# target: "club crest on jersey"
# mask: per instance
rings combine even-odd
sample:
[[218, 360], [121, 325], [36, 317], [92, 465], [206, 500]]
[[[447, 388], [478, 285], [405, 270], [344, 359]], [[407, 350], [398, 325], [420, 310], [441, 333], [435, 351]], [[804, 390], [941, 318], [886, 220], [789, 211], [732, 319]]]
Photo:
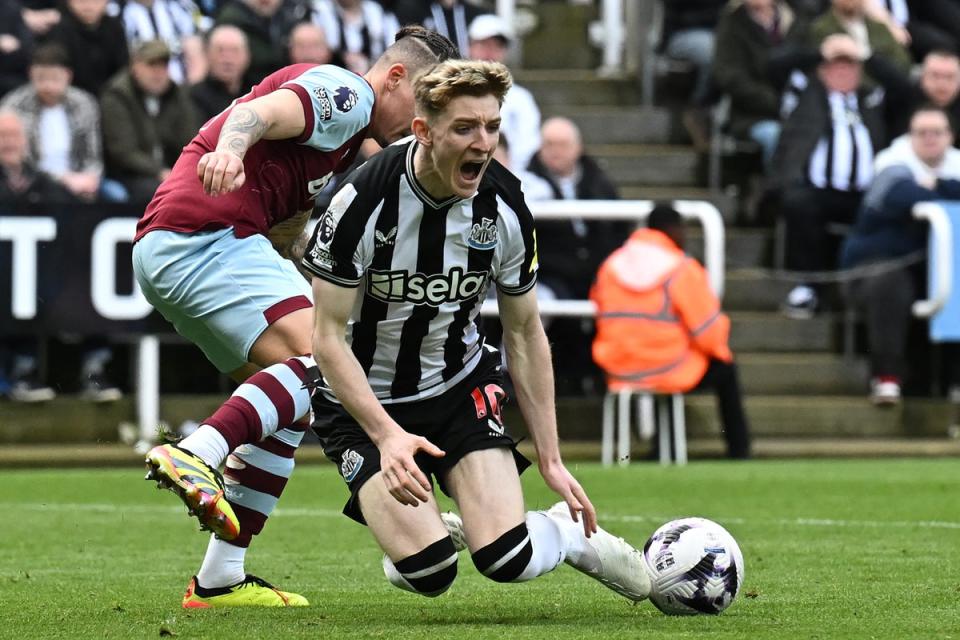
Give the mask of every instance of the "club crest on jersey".
[[344, 86], [340, 86], [334, 93], [334, 100], [337, 108], [340, 112], [345, 113], [349, 112], [358, 102], [358, 95], [354, 90]]
[[347, 483], [351, 482], [358, 474], [362, 466], [364, 459], [361, 455], [352, 449], [348, 449], [343, 454], [340, 471], [342, 476]]
[[375, 232], [375, 242], [376, 248], [381, 248], [387, 245], [394, 245], [397, 232], [397, 227], [394, 227], [385, 234], [377, 229]]
[[332, 116], [332, 107], [325, 88], [321, 87], [315, 87], [313, 92], [319, 106], [320, 116], [320, 120], [325, 121], [329, 121]]
[[467, 243], [470, 247], [480, 250], [488, 250], [495, 247], [498, 239], [498, 230], [492, 219], [486, 218], [482, 218], [481, 222], [473, 224]]

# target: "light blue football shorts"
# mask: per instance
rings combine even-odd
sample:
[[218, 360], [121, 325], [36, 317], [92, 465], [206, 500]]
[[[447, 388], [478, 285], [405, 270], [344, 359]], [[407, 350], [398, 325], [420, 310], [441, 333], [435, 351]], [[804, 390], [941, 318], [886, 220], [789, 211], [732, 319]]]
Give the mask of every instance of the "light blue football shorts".
[[292, 262], [281, 257], [263, 235], [254, 235], [239, 240], [230, 228], [209, 232], [184, 233], [165, 230], [152, 230], [137, 242], [133, 250], [134, 273], [145, 297], [175, 328], [177, 332], [197, 345], [220, 372], [230, 373], [247, 363], [252, 345], [271, 323], [296, 310], [312, 307], [312, 288]]

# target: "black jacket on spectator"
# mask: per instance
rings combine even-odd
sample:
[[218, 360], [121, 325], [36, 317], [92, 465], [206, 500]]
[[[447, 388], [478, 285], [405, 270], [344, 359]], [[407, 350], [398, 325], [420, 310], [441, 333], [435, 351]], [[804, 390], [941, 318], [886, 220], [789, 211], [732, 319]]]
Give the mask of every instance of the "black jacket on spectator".
[[222, 82], [208, 75], [205, 79], [189, 88], [190, 97], [194, 105], [198, 122], [202, 124], [227, 108], [233, 100], [241, 96], [246, 92], [245, 85], [241, 85], [241, 90], [235, 94], [229, 91]]
[[73, 85], [99, 96], [103, 88], [114, 75], [126, 66], [129, 60], [128, 46], [123, 25], [119, 19], [108, 15], [104, 16], [97, 27], [91, 29], [79, 21], [68, 10], [64, 10], [59, 24], [52, 29], [47, 41], [61, 44], [67, 51], [73, 74]]
[[32, 35], [21, 17], [21, 8], [18, 2], [10, 0], [0, 3], [0, 35], [11, 35], [19, 41], [19, 48], [8, 53], [0, 52], [0, 97], [10, 91], [28, 82], [28, 72], [32, 51], [33, 40]]
[[[826, 88], [814, 73], [808, 87], [800, 96], [796, 107], [783, 125], [777, 149], [773, 157], [770, 189], [783, 188], [806, 185], [806, 169], [808, 161], [822, 136], [829, 132], [832, 126]], [[869, 131], [874, 152], [888, 146], [884, 116], [883, 94], [881, 90], [867, 91], [861, 89], [858, 93], [858, 109], [864, 124]]]
[[751, 18], [745, 6], [741, 4], [722, 14], [716, 33], [715, 59], [713, 69], [715, 84], [722, 93], [730, 97], [731, 103], [729, 128], [732, 134], [740, 138], [746, 138], [752, 125], [763, 120], [778, 120], [780, 116], [781, 95], [785, 78], [783, 74], [773, 74], [769, 62], [772, 54], [787, 42], [802, 41], [805, 37], [796, 34], [805, 33], [804, 26], [796, 21], [792, 12], [787, 8], [779, 15], [781, 40], [774, 39], [756, 22]]
[[[904, 75], [900, 75], [899, 83], [888, 92], [886, 109], [888, 130], [892, 139], [907, 132], [911, 117], [915, 109], [930, 103], [919, 84], [911, 81]], [[945, 108], [955, 133], [960, 125], [960, 96]], [[954, 146], [960, 148], [960, 136], [955, 135]]]
[[9, 183], [4, 168], [0, 167], [0, 205], [23, 207], [35, 206], [40, 207], [57, 204], [71, 204], [79, 202], [71, 193], [54, 178], [26, 163], [23, 168], [23, 172], [29, 183], [26, 188], [18, 191], [13, 189]]
[[[541, 268], [540, 276], [556, 290], [561, 282], [560, 292], [576, 299], [585, 299], [599, 266], [606, 257], [622, 244], [629, 232], [629, 225], [617, 222], [593, 222], [585, 224], [581, 221], [543, 221], [536, 223], [540, 240], [538, 247]], [[616, 187], [593, 159], [585, 155], [580, 158], [581, 178], [576, 187], [577, 200], [619, 199]], [[536, 154], [529, 165], [529, 171], [545, 179], [551, 186], [557, 199], [563, 199], [562, 192]]]

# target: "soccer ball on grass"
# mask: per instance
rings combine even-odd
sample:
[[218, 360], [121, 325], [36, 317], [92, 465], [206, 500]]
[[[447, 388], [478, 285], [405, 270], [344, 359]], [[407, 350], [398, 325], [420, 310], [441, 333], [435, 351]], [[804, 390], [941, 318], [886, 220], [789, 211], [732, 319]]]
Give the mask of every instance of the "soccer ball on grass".
[[744, 561], [738, 544], [728, 531], [715, 522], [700, 517], [689, 517], [668, 522], [657, 529], [645, 544], [643, 554], [652, 584], [650, 600], [658, 609], [669, 615], [718, 614], [731, 604], [740, 590], [744, 574]]

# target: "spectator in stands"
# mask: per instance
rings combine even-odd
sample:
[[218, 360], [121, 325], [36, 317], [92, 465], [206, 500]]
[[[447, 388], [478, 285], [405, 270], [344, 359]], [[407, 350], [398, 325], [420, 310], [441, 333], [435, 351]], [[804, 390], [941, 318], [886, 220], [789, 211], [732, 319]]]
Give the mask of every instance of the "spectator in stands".
[[36, 49], [30, 69], [30, 83], [10, 93], [0, 104], [0, 109], [11, 109], [19, 115], [27, 132], [29, 159], [40, 169], [54, 178], [80, 200], [89, 202], [101, 195], [109, 201], [123, 201], [127, 195], [120, 184], [108, 183], [101, 192], [101, 180], [103, 172], [99, 105], [93, 96], [83, 90], [70, 86], [71, 74], [65, 52], [58, 44], [40, 46]]
[[250, 61], [250, 54], [245, 34], [239, 28], [229, 25], [220, 25], [209, 31], [206, 40], [206, 55], [208, 63], [208, 73], [204, 80], [190, 88], [190, 95], [197, 112], [198, 121], [205, 122], [227, 108], [233, 100], [241, 96], [249, 89], [244, 80]]
[[49, 40], [60, 44], [66, 49], [73, 74], [73, 85], [98, 97], [104, 86], [110, 78], [128, 65], [129, 53], [122, 23], [119, 19], [106, 14], [107, 0], [65, 0], [65, 10], [59, 23], [50, 32]]
[[329, 46], [323, 28], [311, 22], [304, 22], [295, 26], [289, 35], [288, 52], [290, 64], [304, 63], [317, 64], [336, 64], [333, 53]]
[[27, 80], [27, 71], [32, 51], [33, 36], [21, 17], [21, 9], [18, 3], [12, 0], [5, 3], [0, 3], [0, 98], [13, 89], [23, 85]]
[[709, 117], [705, 108], [711, 99], [712, 69], [714, 55], [715, 31], [726, 0], [672, 0], [664, 3], [664, 18], [662, 44], [663, 53], [670, 58], [687, 61], [695, 68], [695, 80], [688, 107], [682, 114], [682, 122], [697, 150], [703, 152], [709, 148]]
[[[960, 57], [951, 51], [938, 50], [929, 52], [923, 61], [919, 81], [913, 82], [904, 74], [899, 79], [899, 85], [891, 88], [887, 93], [887, 111], [891, 134], [900, 135], [908, 131], [910, 116], [916, 108], [925, 104], [932, 104], [945, 110], [953, 122], [960, 122]], [[954, 145], [958, 142], [955, 138]]]
[[395, 33], [399, 30], [399, 23], [395, 17], [374, 0], [313, 0], [313, 21], [323, 29], [328, 45], [339, 57], [346, 68], [360, 75], [364, 74], [389, 45], [393, 43]]
[[204, 78], [204, 70], [188, 69], [188, 64], [197, 65], [204, 57], [189, 53], [202, 48], [195, 19], [199, 11], [195, 4], [190, 0], [126, 0], [122, 7], [121, 14], [125, 29], [127, 41], [132, 46], [145, 41], [157, 39], [163, 40], [171, 50], [170, 75], [173, 82], [180, 84], [196, 82], [196, 78]]
[[728, 343], [730, 324], [709, 284], [704, 267], [684, 253], [684, 227], [680, 216], [671, 206], [659, 205], [650, 214], [646, 228], [634, 231], [625, 244], [611, 255], [601, 266], [590, 296], [597, 306], [596, 337], [593, 343], [593, 357], [606, 374], [610, 390], [621, 388], [642, 389], [663, 393], [685, 393], [697, 387], [712, 386], [716, 390], [729, 457], [750, 458], [750, 438], [736, 366]]
[[769, 62], [776, 49], [784, 44], [789, 36], [794, 35], [795, 14], [784, 0], [745, 0], [741, 3], [731, 3], [729, 10], [724, 12], [717, 27], [714, 78], [717, 88], [730, 98], [729, 132], [740, 140], [752, 140], [759, 144], [762, 150], [765, 167], [769, 167], [779, 137], [781, 126], [779, 118], [782, 86], [774, 77]]
[[429, 3], [423, 2], [417, 3], [418, 9], [411, 11], [400, 11], [402, 24], [417, 23], [436, 31], [450, 39], [458, 48], [462, 57], [470, 58], [468, 29], [476, 17], [490, 12], [470, 2], [462, 0], [436, 0]]
[[[627, 224], [612, 222], [586, 222], [581, 217], [566, 220], [538, 221], [537, 226], [541, 242], [539, 252], [538, 296], [542, 299], [585, 299], [600, 263], [629, 233]], [[559, 117], [546, 119], [541, 129], [542, 146], [531, 162], [528, 170], [550, 183], [554, 199], [616, 199], [618, 195], [615, 187], [596, 162], [584, 153], [579, 129], [571, 120]], [[589, 346], [592, 329], [589, 324], [578, 320], [556, 319], [549, 324], [548, 335], [553, 343], [565, 346], [554, 351], [558, 390], [564, 393], [580, 393], [593, 390], [599, 384], [599, 372], [595, 370], [589, 352]]]
[[[884, 262], [923, 252], [927, 243], [927, 225], [912, 218], [912, 206], [918, 202], [945, 199], [960, 200], [960, 150], [952, 148], [953, 132], [947, 112], [933, 105], [919, 108], [911, 117], [909, 132], [877, 155], [875, 166], [876, 177], [865, 195], [853, 229], [844, 242], [841, 255], [841, 266], [846, 269]], [[912, 304], [925, 290], [926, 264], [922, 262], [896, 266], [888, 265], [886, 269], [853, 282], [849, 292], [855, 306], [862, 310], [866, 323], [871, 372], [870, 398], [877, 405], [897, 404], [900, 399], [902, 380], [907, 373], [907, 340]]]
[[42, 206], [77, 202], [72, 194], [51, 176], [40, 170], [29, 161], [29, 152], [26, 131], [20, 116], [12, 110], [2, 110], [0, 114], [0, 203], [18, 206]]
[[285, 64], [286, 38], [296, 21], [293, 16], [297, 14], [284, 11], [284, 0], [235, 0], [224, 5], [217, 17], [216, 24], [229, 24], [239, 28], [246, 34], [251, 57], [247, 80], [249, 85], [257, 84], [267, 75]]
[[584, 153], [580, 130], [574, 122], [565, 117], [553, 117], [546, 120], [541, 127], [541, 146], [537, 154], [533, 157], [529, 166], [530, 171], [546, 179], [553, 187], [556, 199], [618, 199], [617, 189], [593, 158]]
[[101, 102], [107, 175], [122, 181], [134, 202], [147, 202], [163, 179], [168, 175], [182, 148], [190, 141], [197, 127], [193, 107], [186, 89], [170, 81], [168, 66], [170, 50], [162, 40], [152, 40], [141, 44], [133, 51], [130, 68], [116, 75], [104, 90]]
[[924, 0], [920, 3], [913, 0], [865, 0], [865, 12], [873, 19], [886, 25], [896, 40], [902, 45], [909, 48], [914, 60], [921, 60], [931, 51], [941, 49], [956, 50], [959, 44], [958, 37], [960, 33], [960, 9], [954, 0]]
[[[541, 118], [540, 111], [533, 96], [526, 88], [514, 83], [505, 98], [501, 110], [501, 122], [500, 131], [508, 137], [510, 141], [511, 165], [521, 169], [527, 167], [532, 157], [541, 146], [540, 133]], [[506, 63], [509, 49], [514, 40], [513, 29], [499, 16], [492, 14], [484, 14], [475, 18], [469, 28], [469, 54], [472, 59]]]
[[29, 29], [35, 39], [43, 39], [60, 21], [61, 17], [60, 4], [59, 0], [20, 0], [19, 2], [13, 1], [6, 4], [19, 5], [18, 9], [21, 11], [21, 16], [23, 21]]
[[[835, 46], [826, 52], [829, 57], [821, 63], [783, 127], [770, 175], [771, 182], [780, 188], [781, 211], [786, 227], [786, 268], [806, 272], [833, 268], [835, 264], [828, 229], [830, 223], [848, 224], [853, 221], [863, 193], [873, 178], [872, 163], [875, 151], [886, 143], [881, 90], [868, 91], [862, 84], [862, 51], [851, 38], [834, 38]], [[796, 318], [811, 318], [819, 306], [818, 290], [810, 283], [801, 283], [790, 292], [782, 310], [789, 316]]]
[[688, 61], [696, 67], [696, 79], [690, 102], [695, 105], [701, 105], [707, 100], [710, 89], [711, 71], [714, 56], [715, 30], [727, 0], [674, 0], [664, 3], [663, 52], [670, 58]]
[[[868, 16], [865, 10], [865, 0], [832, 0], [830, 10], [815, 20], [811, 25], [810, 34], [812, 45], [818, 47], [829, 35], [845, 33], [853, 38], [863, 53], [861, 59], [864, 60], [874, 55], [880, 56], [905, 73], [909, 71], [911, 64], [911, 58], [904, 45], [897, 41], [886, 25], [875, 20]], [[864, 81], [868, 86], [875, 85], [879, 78], [868, 77]]]

